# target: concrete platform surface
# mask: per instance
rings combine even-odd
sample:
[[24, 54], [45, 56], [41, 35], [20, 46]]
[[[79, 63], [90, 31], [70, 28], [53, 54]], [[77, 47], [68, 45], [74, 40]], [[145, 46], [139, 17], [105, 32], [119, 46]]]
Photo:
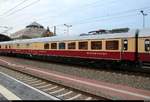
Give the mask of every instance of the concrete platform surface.
[[0, 100], [7, 100], [5, 99], [10, 100], [60, 100], [56, 98], [39, 90], [29, 86], [29, 85], [26, 84], [21, 82], [20, 81], [15, 79], [10, 76], [9, 76], [4, 73], [0, 72]]

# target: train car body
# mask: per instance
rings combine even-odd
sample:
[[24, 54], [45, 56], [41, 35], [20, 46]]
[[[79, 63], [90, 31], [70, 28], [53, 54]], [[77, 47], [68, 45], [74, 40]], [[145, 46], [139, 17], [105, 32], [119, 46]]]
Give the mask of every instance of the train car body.
[[[150, 29], [140, 29], [142, 30], [137, 29], [133, 29], [128, 31], [122, 32], [102, 34], [81, 35], [67, 36], [56, 36], [52, 37], [40, 38], [24, 40], [20, 40], [5, 42], [1, 42], [0, 45], [0, 52], [1, 54], [10, 55], [17, 55], [40, 58], [43, 57], [50, 60], [57, 58], [56, 60], [59, 58], [72, 59], [85, 59], [92, 62], [92, 61], [96, 61], [97, 63], [101, 63], [102, 61], [121, 62], [126, 63], [124, 62], [137, 63], [150, 63]], [[64, 59], [62, 60], [65, 61]]]

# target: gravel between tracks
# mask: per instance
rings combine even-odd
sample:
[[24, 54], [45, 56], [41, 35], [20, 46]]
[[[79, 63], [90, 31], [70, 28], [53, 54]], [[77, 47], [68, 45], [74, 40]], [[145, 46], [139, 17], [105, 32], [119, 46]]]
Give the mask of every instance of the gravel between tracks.
[[87, 78], [102, 81], [117, 84], [119, 84], [136, 88], [141, 89], [150, 90], [150, 77], [146, 76], [134, 75], [122, 74], [117, 72], [113, 72], [113, 73], [109, 71], [100, 70], [92, 69], [93, 68], [77, 67], [64, 65], [60, 65], [58, 64], [45, 62], [37, 61], [30, 60], [26, 59], [7, 57], [0, 57], [1, 58], [9, 60], [12, 62], [19, 64], [27, 65], [41, 68], [45, 68], [50, 70], [57, 71], [67, 74], [70, 74], [75, 76]]

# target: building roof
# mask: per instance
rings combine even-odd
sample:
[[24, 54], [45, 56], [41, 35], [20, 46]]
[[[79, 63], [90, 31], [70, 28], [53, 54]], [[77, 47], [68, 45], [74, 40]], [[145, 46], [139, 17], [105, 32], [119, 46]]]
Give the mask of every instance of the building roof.
[[27, 27], [23, 29], [18, 31], [13, 34], [11, 34], [11, 38], [16, 39], [23, 39], [22, 35], [23, 36], [25, 36], [29, 38], [34, 38], [41, 37], [44, 31], [45, 33], [46, 29], [44, 29], [44, 27], [36, 22], [34, 22], [30, 24], [31, 25], [25, 26]]
[[[134, 29], [130, 30], [128, 32], [122, 33], [115, 33], [111, 34], [113, 33], [105, 34], [90, 35], [82, 36], [78, 35], [64, 36], [57, 36], [42, 38], [29, 39], [23, 40], [19, 40], [7, 42], [0, 43], [1, 44], [5, 44], [20, 43], [27, 43], [42, 42], [52, 42], [50, 41], [55, 42], [60, 41], [60, 42], [72, 40], [72, 41], [79, 40], [89, 40], [96, 39], [94, 40], [98, 39], [96, 40], [103, 39], [111, 39], [124, 38], [135, 37], [135, 35], [137, 31], [137, 29]], [[150, 37], [150, 29], [142, 29], [140, 30], [139, 31], [139, 37]]]
[[43, 26], [36, 22], [34, 22], [29, 25], [25, 27], [27, 28], [33, 27], [44, 28]]

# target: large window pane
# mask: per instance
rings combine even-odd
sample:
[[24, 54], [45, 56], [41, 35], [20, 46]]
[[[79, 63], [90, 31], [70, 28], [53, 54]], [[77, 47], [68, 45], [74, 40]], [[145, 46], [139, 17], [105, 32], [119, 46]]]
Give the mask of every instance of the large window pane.
[[79, 42], [79, 49], [86, 50], [88, 49], [88, 42]]
[[44, 49], [49, 49], [49, 44], [47, 43], [48, 44], [44, 44]]
[[76, 43], [74, 42], [70, 43], [68, 43], [68, 49], [76, 49]]
[[106, 50], [118, 50], [119, 48], [119, 41], [115, 41], [117, 40], [113, 41], [106, 41]]
[[59, 43], [59, 49], [65, 49], [65, 43]]
[[92, 41], [91, 44], [91, 49], [94, 50], [101, 50], [102, 48], [102, 41]]
[[57, 49], [57, 43], [52, 43], [51, 45], [51, 49]]

